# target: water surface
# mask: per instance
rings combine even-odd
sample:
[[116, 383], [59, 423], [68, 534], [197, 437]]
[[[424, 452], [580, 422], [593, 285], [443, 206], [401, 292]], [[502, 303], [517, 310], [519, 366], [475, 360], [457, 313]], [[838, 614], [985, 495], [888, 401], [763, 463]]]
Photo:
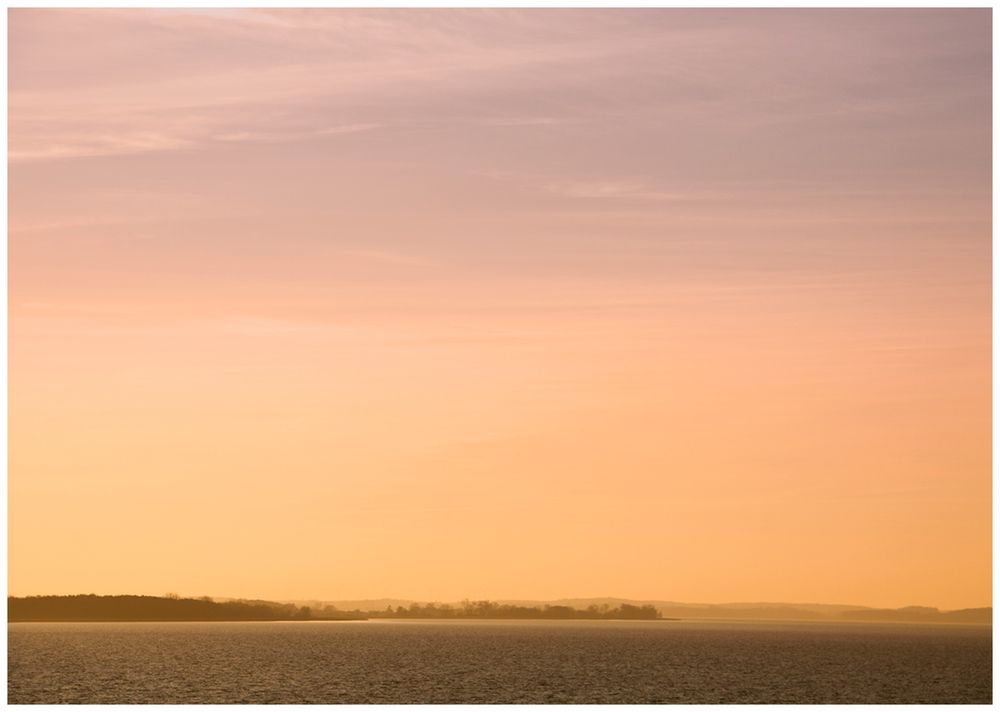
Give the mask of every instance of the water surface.
[[833, 623], [541, 621], [376, 621], [356, 622], [150, 623], [13, 623], [8, 626], [9, 703], [895, 703], [991, 703], [991, 628], [974, 626]]

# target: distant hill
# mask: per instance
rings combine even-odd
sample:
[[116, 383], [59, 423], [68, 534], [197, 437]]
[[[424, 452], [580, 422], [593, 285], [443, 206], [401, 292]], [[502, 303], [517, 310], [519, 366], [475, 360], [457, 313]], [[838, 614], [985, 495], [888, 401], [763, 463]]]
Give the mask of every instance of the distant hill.
[[941, 611], [935, 608], [919, 607], [906, 607], [899, 609], [873, 609], [845, 612], [842, 617], [847, 620], [862, 621], [908, 622], [931, 623], [959, 623], [992, 624], [992, 608], [983, 608], [963, 609], [951, 611]]

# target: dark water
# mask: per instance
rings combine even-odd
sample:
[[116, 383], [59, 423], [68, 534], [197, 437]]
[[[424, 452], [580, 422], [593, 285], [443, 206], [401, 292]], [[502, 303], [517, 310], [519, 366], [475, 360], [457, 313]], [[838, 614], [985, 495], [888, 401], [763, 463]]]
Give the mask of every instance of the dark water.
[[987, 627], [801, 623], [552, 621], [516, 622], [371, 621], [367, 622], [198, 623], [15, 623], [9, 625], [9, 703], [894, 703], [991, 703], [991, 630]]

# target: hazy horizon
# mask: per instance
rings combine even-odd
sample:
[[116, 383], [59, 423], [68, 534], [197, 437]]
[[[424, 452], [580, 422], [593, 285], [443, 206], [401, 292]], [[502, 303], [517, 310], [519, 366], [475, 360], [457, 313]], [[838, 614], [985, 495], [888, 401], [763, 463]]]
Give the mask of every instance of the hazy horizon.
[[[453, 605], [465, 602], [488, 601], [500, 604], [535, 605], [547, 605], [551, 604], [585, 606], [595, 602], [623, 602], [633, 604], [650, 604], [688, 608], [738, 609], [744, 607], [748, 609], [776, 607], [800, 608], [804, 611], [815, 609], [862, 609], [896, 611], [904, 609], [931, 609], [943, 612], [976, 609], [992, 609], [992, 602], [982, 606], [963, 607], [959, 609], [947, 609], [915, 602], [903, 606], [891, 607], [872, 606], [864, 603], [849, 602], [775, 600], [759, 601], [737, 600], [702, 601], [685, 601], [664, 597], [642, 598], [614, 595], [584, 596], [578, 595], [539, 599], [524, 597], [499, 598], [487, 596], [480, 598], [464, 596], [458, 598], [429, 600], [398, 596], [376, 596], [355, 598], [295, 597], [276, 597], [271, 599], [253, 595], [239, 596], [184, 592], [149, 593], [125, 591], [107, 592], [78, 591], [74, 592], [14, 594], [8, 593], [9, 597], [19, 598], [52, 596], [59, 597], [86, 596], [146, 596], [158, 598], [173, 598], [201, 600], [207, 598], [213, 601], [263, 601], [278, 603], [345, 605], [344, 610], [378, 611], [384, 609], [386, 604], [395, 607], [399, 605], [418, 604]], [[365, 608], [364, 605], [377, 605], [377, 608]]]
[[701, 600], [697, 601], [675, 599], [668, 596], [659, 596], [646, 598], [610, 594], [598, 595], [564, 595], [547, 598], [536, 598], [520, 596], [503, 597], [489, 596], [477, 597], [463, 596], [447, 599], [422, 599], [414, 597], [382, 595], [344, 598], [317, 596], [278, 596], [273, 598], [251, 595], [214, 594], [202, 592], [77, 591], [7, 593], [13, 597], [93, 595], [104, 596], [129, 595], [161, 597], [166, 596], [179, 596], [183, 598], [200, 598], [207, 596], [215, 600], [265, 600], [277, 602], [296, 602], [349, 603], [389, 601], [450, 604], [463, 601], [488, 600], [498, 602], [538, 603], [543, 604], [555, 602], [609, 600], [643, 603], [667, 603], [688, 606], [771, 605], [845, 607], [897, 609], [911, 607], [937, 608], [942, 611], [975, 608], [992, 608], [992, 600], [980, 606], [963, 606], [957, 609], [949, 609], [915, 601], [899, 606], [879, 606], [858, 602], [835, 601], [757, 600], [724, 599], [712, 601]]
[[614, 590], [643, 601], [840, 601], [882, 609], [918, 605], [948, 610], [992, 606], [991, 248], [991, 9], [153, 10], [14, 9], [8, 10], [9, 593], [183, 593], [281, 600], [355, 600], [390, 591], [421, 601], [557, 599], [568, 593]]

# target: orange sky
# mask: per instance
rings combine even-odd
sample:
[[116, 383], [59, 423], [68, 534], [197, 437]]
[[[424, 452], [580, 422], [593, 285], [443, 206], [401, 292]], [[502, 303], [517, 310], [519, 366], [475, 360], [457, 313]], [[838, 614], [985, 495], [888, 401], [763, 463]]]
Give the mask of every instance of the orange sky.
[[430, 600], [610, 595], [701, 602], [765, 600], [969, 607], [991, 602], [991, 62], [990, 9], [949, 11], [418, 10], [370, 11], [11, 10], [9, 16], [9, 588], [11, 595], [95, 592], [335, 599], [391, 596]]

